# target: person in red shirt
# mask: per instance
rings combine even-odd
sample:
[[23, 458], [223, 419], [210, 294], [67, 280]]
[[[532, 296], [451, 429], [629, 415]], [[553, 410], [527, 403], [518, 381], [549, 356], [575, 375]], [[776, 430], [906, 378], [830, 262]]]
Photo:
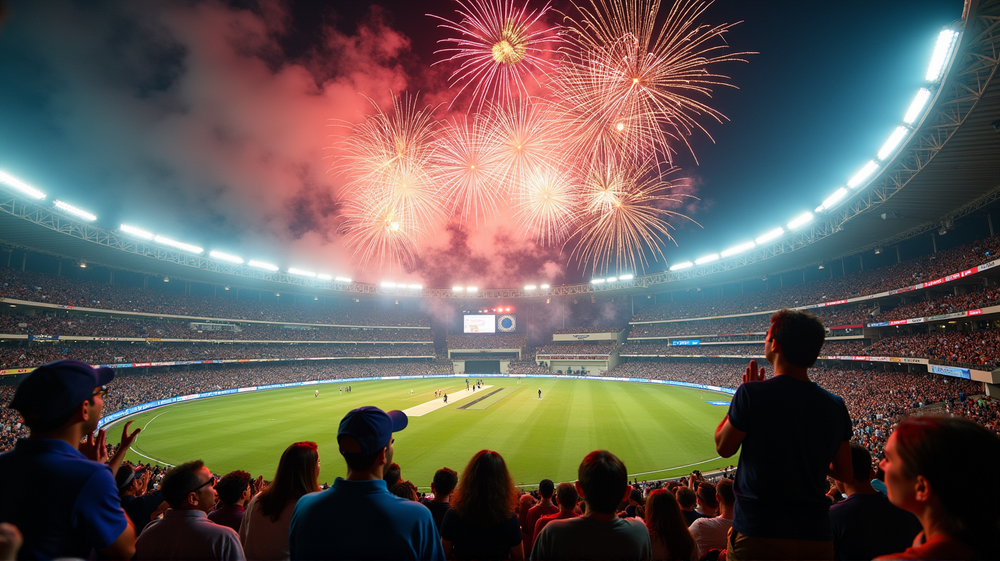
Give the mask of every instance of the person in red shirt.
[[541, 499], [539, 503], [528, 510], [523, 528], [524, 548], [525, 552], [531, 552], [531, 547], [534, 527], [540, 517], [547, 515], [555, 514], [559, 512], [559, 508], [553, 504], [552, 499], [555, 489], [553, 481], [549, 479], [543, 479], [539, 484], [538, 491]]
[[559, 519], [572, 518], [580, 515], [576, 510], [579, 496], [573, 483], [564, 482], [559, 484], [556, 491], [556, 497], [558, 505], [558, 513], [541, 516], [537, 521], [531, 534], [534, 537], [539, 535], [541, 531], [550, 521]]

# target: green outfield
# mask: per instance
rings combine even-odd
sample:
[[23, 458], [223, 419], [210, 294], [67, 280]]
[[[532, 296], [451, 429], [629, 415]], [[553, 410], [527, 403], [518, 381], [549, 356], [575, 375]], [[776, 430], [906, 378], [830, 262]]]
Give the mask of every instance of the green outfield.
[[[576, 480], [576, 468], [588, 451], [607, 448], [623, 459], [630, 473], [641, 480], [680, 476], [696, 469], [707, 471], [735, 463], [735, 459], [718, 459], [712, 434], [727, 409], [707, 401], [729, 401], [729, 396], [702, 390], [651, 384], [564, 379], [531, 379], [485, 378], [484, 384], [495, 386], [411, 420], [407, 429], [396, 435], [395, 461], [401, 465], [404, 478], [427, 488], [436, 469], [447, 466], [460, 471], [477, 450], [488, 448], [502, 453], [518, 483], [535, 484], [544, 477], [559, 481]], [[353, 392], [340, 395], [337, 384], [327, 384], [229, 395], [166, 406], [130, 417], [143, 431], [129, 455], [129, 460], [173, 464], [200, 458], [217, 474], [240, 468], [271, 479], [282, 451], [291, 442], [309, 440], [318, 442], [322, 464], [321, 483], [344, 475], [345, 465], [337, 450], [335, 435], [339, 421], [348, 410], [364, 405], [403, 410], [432, 401], [435, 388], [451, 393], [466, 389], [463, 378], [352, 382]], [[122, 428], [121, 420], [108, 429], [109, 441], [118, 442]], [[543, 399], [536, 397], [540, 386]], [[495, 389], [503, 390], [485, 398]]]

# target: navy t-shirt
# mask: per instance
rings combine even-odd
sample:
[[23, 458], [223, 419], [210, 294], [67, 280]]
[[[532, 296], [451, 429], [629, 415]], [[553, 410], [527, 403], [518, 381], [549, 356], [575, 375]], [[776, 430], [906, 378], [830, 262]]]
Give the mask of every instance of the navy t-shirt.
[[452, 543], [452, 551], [455, 558], [460, 560], [469, 559], [485, 560], [508, 559], [511, 548], [522, 542], [522, 536], [516, 512], [503, 523], [487, 527], [474, 525], [462, 519], [454, 509], [449, 509], [445, 514], [441, 530], [441, 538]]
[[914, 515], [893, 505], [884, 493], [879, 492], [872, 494], [855, 493], [843, 501], [831, 507], [829, 512], [833, 533], [836, 558], [845, 560], [872, 559], [878, 556], [901, 552], [912, 545], [913, 540], [921, 530], [921, 524]]
[[119, 501], [115, 479], [108, 466], [88, 459], [65, 441], [52, 439], [20, 439], [13, 449], [0, 455], [0, 522], [9, 522], [18, 527], [25, 539], [17, 557], [24, 559], [46, 559], [61, 557], [89, 558], [94, 550], [109, 547], [127, 527], [128, 521]]
[[734, 530], [751, 537], [827, 541], [832, 539], [828, 513], [830, 502], [826, 496], [828, 468], [842, 443], [852, 437], [852, 425], [844, 400], [812, 383], [787, 376], [776, 376], [768, 380], [741, 384], [734, 396], [729, 411], [729, 420], [733, 427], [745, 433], [734, 486], [736, 498], [733, 526]]

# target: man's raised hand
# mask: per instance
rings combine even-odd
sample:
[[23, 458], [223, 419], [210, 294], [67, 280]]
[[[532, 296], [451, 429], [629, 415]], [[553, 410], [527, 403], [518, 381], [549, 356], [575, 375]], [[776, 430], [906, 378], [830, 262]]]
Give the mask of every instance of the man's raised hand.
[[757, 368], [757, 364], [755, 360], [751, 360], [743, 376], [743, 382], [764, 381], [766, 372], [764, 368]]

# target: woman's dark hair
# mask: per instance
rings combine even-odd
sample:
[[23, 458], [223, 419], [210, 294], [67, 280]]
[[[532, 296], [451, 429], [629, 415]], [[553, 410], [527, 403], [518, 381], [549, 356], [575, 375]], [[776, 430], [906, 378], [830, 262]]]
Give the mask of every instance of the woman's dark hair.
[[688, 529], [686, 521], [674, 496], [669, 492], [663, 489], [656, 489], [651, 492], [646, 500], [644, 520], [652, 540], [658, 539], [666, 545], [672, 559], [681, 560], [689, 560], [696, 551], [695, 542]]
[[487, 526], [499, 524], [510, 518], [517, 509], [519, 497], [514, 481], [509, 472], [506, 463], [499, 453], [488, 450], [482, 450], [474, 455], [462, 473], [457, 490], [453, 496], [450, 505], [462, 519], [474, 525]]
[[277, 521], [288, 503], [296, 501], [302, 496], [309, 493], [320, 491], [318, 483], [319, 464], [318, 449], [316, 442], [305, 441], [292, 444], [282, 453], [273, 482], [262, 491], [257, 498], [262, 514], [269, 517], [273, 521]]
[[[903, 474], [910, 478], [921, 476], [927, 480], [934, 495], [939, 499], [944, 511], [939, 522], [945, 534], [970, 546], [986, 559], [1000, 557], [1000, 548], [995, 537], [1000, 534], [1000, 512], [996, 507], [1000, 502], [1000, 480], [995, 475], [1000, 462], [1000, 436], [969, 420], [954, 417], [934, 416], [921, 416], [904, 418], [895, 429], [896, 452], [899, 458]], [[973, 492], [964, 474], [981, 474]]]

